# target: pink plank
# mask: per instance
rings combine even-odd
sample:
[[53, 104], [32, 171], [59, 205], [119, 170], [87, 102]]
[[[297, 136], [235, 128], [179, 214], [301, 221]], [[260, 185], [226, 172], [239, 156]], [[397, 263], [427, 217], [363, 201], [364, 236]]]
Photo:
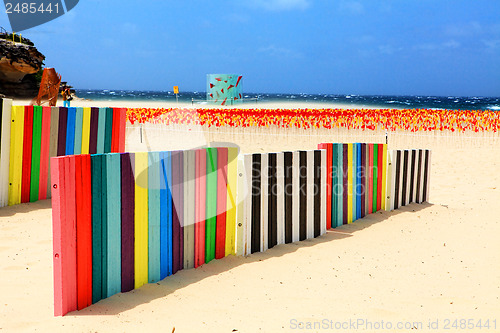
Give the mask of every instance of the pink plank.
[[195, 166], [196, 164], [195, 177], [195, 248], [195, 267], [199, 267], [205, 263], [205, 233], [206, 187], [206, 149], [196, 150], [196, 159]]
[[43, 200], [47, 199], [47, 186], [49, 171], [48, 169], [49, 165], [49, 158], [50, 138], [51, 107], [43, 107], [42, 116], [42, 125], [41, 142], [40, 165], [39, 191], [39, 200]]
[[374, 160], [373, 162], [374, 154], [374, 144], [368, 144], [369, 153], [368, 166], [368, 214], [374, 213], [373, 212], [373, 176]]
[[125, 152], [125, 143], [126, 123], [126, 113], [127, 109], [122, 107], [119, 118], [120, 122], [119, 139], [118, 146], [119, 152]]

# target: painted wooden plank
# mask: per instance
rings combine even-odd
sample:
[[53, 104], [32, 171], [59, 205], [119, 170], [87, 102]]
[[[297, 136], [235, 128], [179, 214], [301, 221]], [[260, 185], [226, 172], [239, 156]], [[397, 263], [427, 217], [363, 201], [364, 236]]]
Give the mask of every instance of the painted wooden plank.
[[227, 198], [227, 174], [228, 152], [228, 148], [220, 147], [216, 148], [217, 152], [217, 186], [215, 194], [217, 198], [216, 207], [216, 231], [215, 254], [215, 259], [220, 259], [225, 256], [226, 234], [226, 220]]
[[121, 292], [127, 292], [134, 289], [134, 222], [135, 200], [134, 163], [134, 154], [128, 153], [123, 153], [120, 157], [121, 166], [120, 171], [121, 169]]
[[182, 182], [183, 180], [183, 151], [175, 151], [171, 153], [172, 165], [172, 198], [173, 206], [172, 233], [173, 255], [173, 274], [182, 269], [183, 267], [183, 254], [184, 250], [183, 241], [183, 186]]
[[382, 166], [382, 181], [381, 198], [382, 202], [381, 204], [381, 208], [382, 210], [386, 210], [386, 206], [387, 200], [386, 201], [387, 195], [387, 182], [388, 174], [387, 165], [388, 167], [387, 160], [387, 144], [383, 144]]
[[135, 289], [139, 288], [143, 285], [148, 283], [148, 153], [145, 152], [135, 153], [135, 220], [134, 231], [135, 235], [134, 254], [134, 261]]
[[50, 168], [51, 166], [51, 158], [57, 156], [58, 141], [59, 121], [59, 107], [50, 107], [50, 124], [49, 155], [48, 170], [49, 170], [48, 174], [47, 185], [47, 198], [51, 198], [51, 189], [52, 189]]
[[101, 154], [105, 152], [105, 140], [106, 118], [107, 114], [106, 109], [108, 108], [99, 108], [98, 111], [98, 119], [97, 132], [96, 153]]
[[87, 232], [91, 232], [91, 228], [86, 227], [87, 221], [85, 218], [86, 211], [84, 205], [87, 196], [90, 197], [90, 193], [85, 193], [83, 188], [84, 186], [84, 181], [82, 169], [82, 156], [76, 156], [72, 158], [75, 160], [75, 174], [70, 176], [75, 178], [76, 228], [76, 246], [77, 290], [77, 308], [80, 310], [88, 306], [88, 291], [89, 269], [90, 267], [90, 277], [92, 274], [91, 262], [89, 267], [89, 261], [92, 257], [91, 252], [89, 259], [87, 250], [89, 247], [86, 240], [91, 239], [91, 235], [86, 235]]
[[368, 190], [367, 201], [368, 207], [367, 214], [369, 214], [373, 213], [373, 190], [374, 192], [373, 186], [374, 164], [374, 145], [372, 144], [367, 144], [368, 148], [368, 158], [367, 162], [368, 166], [368, 178], [367, 176], [368, 184], [367, 188]]
[[43, 110], [41, 106], [33, 106], [33, 125], [32, 142], [31, 165], [30, 193], [30, 197], [29, 201], [32, 202], [38, 201], [39, 197], [40, 173], [41, 144], [42, 120], [42, 114]]
[[81, 154], [89, 154], [90, 136], [91, 113], [91, 108], [89, 107], [85, 107], [82, 111], [82, 133], [81, 146], [80, 150]]
[[42, 107], [42, 118], [41, 139], [40, 162], [40, 170], [38, 192], [38, 199], [43, 200], [47, 199], [47, 192], [49, 173], [49, 158], [50, 142], [51, 122], [50, 124], [51, 116], [51, 107]]
[[[316, 207], [315, 206], [315, 171], [316, 166], [315, 163], [315, 155], [314, 151], [307, 151], [306, 164], [306, 178], [307, 176], [306, 185], [306, 191], [307, 204], [306, 202], [307, 212], [306, 214], [307, 218], [307, 239], [311, 239], [315, 237], [315, 215], [314, 211]], [[319, 226], [319, 218], [318, 220], [318, 228]]]
[[111, 152], [111, 141], [112, 137], [113, 117], [113, 109], [111, 108], [106, 108], [106, 119], [105, 124], [104, 145], [104, 152], [107, 153]]
[[[194, 268], [195, 256], [195, 158], [196, 152], [193, 150], [188, 150], [184, 152], [184, 161], [183, 165], [184, 171], [183, 177], [184, 191], [184, 196], [183, 200], [184, 204], [184, 258], [183, 268], [185, 269]], [[225, 249], [225, 243], [224, 245], [224, 251]]]
[[261, 167], [260, 171], [261, 179], [261, 189], [260, 187], [261, 195], [260, 197], [261, 201], [260, 209], [261, 207], [260, 218], [260, 252], [263, 252], [267, 250], [269, 245], [268, 243], [269, 225], [268, 216], [269, 210], [268, 203], [268, 171], [269, 159], [268, 154], [261, 154]]
[[157, 282], [161, 279], [160, 264], [161, 253], [160, 240], [160, 222], [161, 217], [160, 206], [160, 179], [159, 156], [159, 152], [149, 152], [148, 155], [148, 282], [153, 283]]
[[383, 144], [378, 144], [377, 159], [377, 194], [376, 209], [377, 211], [381, 210], [382, 206], [382, 195], [383, 165]]
[[[199, 267], [205, 263], [205, 230], [206, 208], [206, 186], [207, 182], [206, 177], [206, 173], [207, 163], [206, 158], [207, 154], [205, 149], [198, 149], [196, 151], [195, 188], [195, 222], [196, 220], [195, 229], [195, 267]], [[240, 250], [239, 255], [243, 254]]]
[[252, 170], [253, 158], [251, 154], [246, 154], [238, 158], [238, 186], [237, 199], [238, 203], [237, 212], [238, 223], [237, 228], [237, 255], [247, 255], [251, 253], [251, 239], [252, 217]]
[[293, 170], [292, 166], [293, 154], [292, 152], [283, 152], [283, 185], [284, 203], [283, 201], [284, 209], [284, 244], [293, 243], [293, 230], [292, 226], [293, 206], [292, 207], [293, 201], [292, 197], [293, 193]]
[[120, 154], [106, 154], [106, 161], [107, 205], [107, 296], [108, 297], [121, 292], [121, 216], [121, 181], [120, 158]]
[[160, 255], [160, 271], [161, 279], [172, 274], [173, 268], [173, 258], [172, 235], [172, 223], [173, 215], [172, 206], [173, 208], [171, 191], [172, 183], [172, 173], [171, 152], [161, 152], [161, 182], [162, 186], [160, 192], [160, 203], [161, 207], [160, 218], [160, 240], [161, 244]]
[[58, 141], [57, 152], [57, 156], [62, 156], [66, 155], [66, 146], [67, 130], [68, 112], [68, 108], [62, 107], [59, 108], [58, 133], [58, 138], [57, 143]]
[[74, 148], [74, 154], [76, 155], [78, 154], [82, 154], [82, 144], [83, 138], [82, 140], [83, 132], [83, 108], [79, 107], [74, 111], [76, 111], [75, 116], [75, 127]]
[[418, 152], [418, 160], [419, 162], [417, 166], [417, 173], [416, 194], [416, 202], [421, 204], [422, 200], [421, 202], [422, 194], [421, 196], [422, 190], [423, 169], [423, 150], [419, 149]]
[[377, 204], [378, 184], [378, 144], [373, 144], [373, 177], [372, 175], [373, 184], [372, 203], [371, 201], [372, 209], [372, 213], [375, 213], [377, 210]]
[[102, 291], [102, 297], [107, 298], [108, 288], [108, 222], [109, 218], [108, 213], [108, 202], [109, 188], [107, 170], [108, 161], [105, 155], [101, 155], [100, 162], [101, 160], [101, 191], [102, 195], [101, 216], [101, 238], [102, 250], [101, 254], [102, 258], [102, 269], [101, 273]]
[[412, 160], [413, 162], [411, 166], [411, 185], [412, 187], [410, 193], [410, 202], [416, 203], [416, 194], [417, 174], [417, 167], [419, 162], [418, 155], [418, 150], [414, 149], [412, 151]]
[[401, 198], [402, 176], [402, 167], [401, 154], [401, 150], [396, 150], [395, 153], [395, 164], [396, 172], [395, 176], [394, 203], [394, 209], [398, 209], [400, 207], [401, 203]]
[[100, 120], [99, 117], [100, 113], [100, 109], [92, 106], [91, 110], [90, 127], [89, 148], [89, 153], [92, 154], [96, 154], [97, 152], [97, 148], [99, 140], [99, 124]]
[[95, 303], [105, 297], [102, 292], [102, 273], [103, 269], [102, 260], [103, 251], [102, 240], [102, 207], [103, 203], [102, 188], [102, 155], [91, 155], [91, 171], [92, 175], [91, 180], [91, 188], [92, 196], [91, 194], [92, 208], [92, 303]]
[[[285, 214], [286, 216], [285, 207], [285, 170], [284, 153], [282, 152], [276, 154], [276, 185], [275, 189], [276, 197], [276, 220], [277, 244], [285, 244]], [[291, 235], [291, 227], [290, 229], [290, 237]]]
[[2, 109], [0, 123], [1, 121], [0, 140], [0, 183], [1, 191], [0, 198], [1, 196], [0, 207], [8, 206], [9, 201], [9, 173], [11, 141], [11, 125], [13, 128], [12, 119], [12, 99], [3, 99], [0, 101]]
[[118, 152], [118, 143], [120, 132], [119, 134], [120, 128], [120, 114], [121, 108], [112, 108], [112, 127], [111, 142], [110, 151], [113, 152]]
[[332, 228], [335, 228], [339, 226], [339, 209], [338, 204], [340, 190], [339, 177], [339, 170], [340, 172], [339, 166], [338, 155], [339, 153], [338, 144], [331, 144], [332, 154], [331, 161], [332, 159], [332, 166], [331, 177], [332, 181], [331, 198], [331, 202]]
[[320, 143], [317, 148], [326, 150], [326, 167], [327, 167], [326, 171], [327, 175], [326, 182], [326, 225], [327, 230], [331, 229], [332, 223], [332, 176], [331, 178], [332, 170], [332, 148], [331, 150], [332, 145], [327, 143]]
[[76, 274], [77, 270], [76, 261], [76, 228], [74, 212], [74, 186], [74, 180], [71, 181], [70, 172], [75, 170], [70, 170], [69, 158], [64, 157], [62, 158], [54, 158], [52, 162], [52, 167], [53, 193], [54, 199], [52, 203], [53, 241], [53, 259], [54, 281], [54, 316], [61, 316], [77, 309], [77, 281]]
[[320, 189], [321, 191], [320, 196], [321, 204], [320, 202], [321, 210], [320, 221], [321, 229], [320, 231], [321, 235], [325, 234], [328, 229], [327, 206], [328, 202], [330, 202], [330, 197], [327, 196], [327, 187], [329, 175], [328, 174], [328, 150], [322, 150], [320, 158], [321, 158], [320, 182], [321, 184]]
[[277, 153], [269, 153], [268, 156], [268, 218], [268, 248], [272, 248], [278, 244], [278, 226], [277, 207], [278, 203], [277, 172]]
[[68, 114], [66, 132], [66, 143], [65, 154], [68, 155], [73, 155], [74, 153], [75, 141], [75, 137], [76, 115], [76, 108], [72, 107], [68, 108]]
[[84, 298], [86, 299], [86, 305], [89, 306], [92, 304], [92, 235], [92, 183], [91, 160], [91, 155], [86, 155], [82, 157], [82, 163], [83, 195], [83, 215], [81, 215], [85, 222], [80, 224], [85, 230], [84, 244], [85, 244], [83, 252], [85, 253], [86, 260], [85, 267], [87, 271], [86, 278], [82, 283], [86, 283], [86, 294]]
[[369, 144], [365, 144], [364, 150], [365, 158], [365, 172], [364, 187], [366, 195], [365, 196], [364, 200], [365, 212], [365, 216], [369, 214], [370, 206], [369, 196], [370, 186], [369, 187], [371, 170], [370, 163], [370, 148]]
[[349, 143], [347, 146], [347, 202], [347, 223], [349, 224], [353, 222], [353, 208], [354, 210], [353, 204], [354, 200], [353, 195], [353, 158], [353, 144]]
[[354, 142], [352, 145], [352, 177], [352, 221], [355, 221], [357, 218], [357, 195], [356, 191], [357, 183], [357, 171], [356, 167], [357, 161], [357, 146]]
[[252, 162], [251, 166], [252, 174], [251, 195], [252, 199], [251, 204], [251, 253], [261, 252], [261, 191], [262, 173], [261, 168], [262, 154], [252, 154]]
[[422, 201], [425, 202], [429, 202], [430, 179], [431, 165], [431, 160], [432, 152], [429, 150], [425, 150], [425, 165], [424, 170], [423, 191], [423, 197]]
[[299, 151], [299, 190], [298, 194], [299, 202], [299, 240], [303, 240], [307, 239], [307, 221], [308, 223], [307, 214], [308, 211], [307, 206], [307, 151]]
[[344, 223], [343, 217], [344, 217], [344, 176], [344, 145], [340, 143], [341, 144], [336, 144], [337, 148], [337, 227], [342, 226]]
[[408, 171], [407, 173], [408, 167], [408, 150], [404, 150], [405, 151], [402, 151], [402, 167], [401, 171], [402, 175], [401, 199], [401, 206], [403, 206], [407, 205], [407, 197], [406, 192], [407, 194], [407, 188], [408, 178], [407, 180]]
[[236, 199], [237, 183], [238, 176], [237, 171], [238, 148], [233, 147], [229, 147], [228, 150], [227, 182], [227, 195], [226, 230], [226, 234], [225, 255], [236, 255], [236, 223], [237, 203]]
[[394, 181], [394, 175], [393, 158], [392, 149], [391, 151], [387, 151], [387, 161], [386, 174], [387, 172], [386, 178], [386, 182], [385, 186], [386, 190], [385, 199], [385, 211], [391, 211], [392, 209], [393, 202], [392, 198], [393, 198]]
[[216, 193], [217, 189], [217, 148], [207, 148], [207, 156], [206, 160], [207, 164], [206, 203], [206, 226], [205, 233], [206, 231], [205, 250], [205, 262], [207, 263], [215, 258], [216, 225], [217, 203], [217, 197]]
[[26, 203], [30, 201], [30, 192], [31, 170], [31, 164], [32, 146], [33, 124], [33, 106], [25, 106], [24, 109], [25, 116], [24, 117], [24, 125], [23, 148], [22, 178], [21, 183], [21, 202]]
[[362, 211], [362, 197], [361, 195], [363, 190], [362, 175], [363, 172], [362, 167], [362, 145], [361, 143], [357, 143], [357, 160], [356, 169], [357, 181], [356, 185], [357, 207], [357, 212], [356, 214], [358, 219], [362, 218], [361, 209]]
[[296, 242], [300, 240], [300, 191], [300, 175], [301, 171], [300, 164], [300, 152], [296, 151], [292, 153], [292, 217], [292, 242]]
[[322, 186], [322, 154], [321, 150], [315, 150], [312, 152], [313, 158], [313, 162], [312, 166], [313, 172], [313, 185], [312, 189], [313, 201], [313, 237], [319, 237], [322, 233], [323, 215], [322, 194], [323, 191]]
[[342, 201], [343, 205], [342, 210], [343, 213], [342, 218], [342, 224], [348, 224], [349, 222], [349, 183], [349, 157], [348, 144], [342, 144], [342, 158], [343, 156], [342, 165], [342, 169], [343, 173], [342, 178], [342, 185], [343, 189], [342, 196]]
[[125, 147], [126, 127], [126, 113], [127, 109], [126, 108], [122, 108], [120, 112], [119, 119], [120, 123], [119, 128], [120, 128], [119, 133], [119, 139], [118, 146], [119, 152], [123, 152], [125, 151]]
[[411, 170], [413, 162], [412, 150], [407, 150], [408, 154], [408, 163], [406, 172], [407, 176], [407, 186], [405, 196], [406, 194], [406, 202], [408, 206], [411, 203], [410, 198], [411, 189], [413, 181], [412, 182], [411, 175]]

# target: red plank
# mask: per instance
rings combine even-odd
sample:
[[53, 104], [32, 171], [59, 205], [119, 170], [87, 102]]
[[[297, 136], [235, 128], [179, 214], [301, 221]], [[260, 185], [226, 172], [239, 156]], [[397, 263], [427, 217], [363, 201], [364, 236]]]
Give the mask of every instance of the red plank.
[[333, 144], [323, 143], [318, 145], [318, 149], [325, 149], [327, 152], [327, 157], [326, 170], [327, 174], [326, 179], [327, 180], [326, 185], [326, 228], [327, 230], [331, 229], [331, 224], [332, 204], [331, 200], [332, 192], [332, 173], [333, 169], [332, 162], [332, 154]]
[[222, 259], [225, 255], [225, 247], [226, 225], [227, 194], [227, 175], [228, 153], [228, 148], [217, 148], [217, 187], [217, 209], [216, 232], [216, 250], [215, 259]]
[[42, 116], [42, 127], [41, 142], [40, 165], [39, 192], [39, 200], [43, 200], [47, 199], [47, 186], [49, 170], [48, 171], [49, 163], [50, 135], [51, 127], [51, 107], [43, 107]]
[[71, 184], [70, 178], [70, 171], [74, 171], [74, 162], [72, 170], [70, 164], [70, 157], [54, 157], [51, 161], [52, 199], [53, 243], [54, 296], [54, 316], [62, 316], [69, 312], [77, 309], [76, 254], [76, 226], [72, 217], [74, 214], [74, 200], [69, 199], [74, 193], [74, 185]]
[[24, 128], [23, 149], [22, 179], [21, 186], [21, 202], [24, 203], [30, 202], [31, 171], [32, 140], [33, 132], [33, 116], [34, 110], [33, 106], [25, 106]]
[[206, 149], [196, 149], [195, 190], [195, 267], [199, 267], [205, 263], [205, 232], [206, 198]]
[[378, 159], [377, 163], [378, 167], [377, 172], [377, 211], [381, 210], [382, 198], [382, 181], [383, 161], [383, 144], [378, 144]]
[[119, 142], [119, 147], [118, 145], [119, 152], [125, 152], [125, 143], [126, 123], [126, 113], [127, 109], [126, 108], [122, 108], [121, 110], [119, 120], [120, 118], [120, 123]]
[[118, 152], [118, 148], [119, 144], [118, 145], [119, 140], [120, 122], [119, 113], [121, 112], [121, 108], [114, 108], [112, 112], [113, 112], [112, 128], [111, 147], [111, 152], [114, 153]]
[[85, 249], [87, 261], [86, 263], [87, 271], [87, 285], [86, 289], [87, 293], [87, 306], [92, 305], [92, 210], [91, 167], [91, 159], [90, 155], [83, 155], [82, 162], [83, 194], [84, 192], [83, 203], [83, 208], [84, 212], [83, 217], [85, 222], [83, 226], [85, 229]]

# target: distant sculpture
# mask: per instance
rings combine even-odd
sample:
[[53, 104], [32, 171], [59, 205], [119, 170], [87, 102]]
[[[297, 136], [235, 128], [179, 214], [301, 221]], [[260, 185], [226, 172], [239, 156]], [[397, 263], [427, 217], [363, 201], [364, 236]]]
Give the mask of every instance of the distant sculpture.
[[61, 75], [56, 72], [54, 68], [44, 68], [41, 81], [38, 95], [36, 99], [35, 104], [41, 106], [43, 102], [43, 104], [51, 106], [56, 106], [59, 90], [61, 82]]

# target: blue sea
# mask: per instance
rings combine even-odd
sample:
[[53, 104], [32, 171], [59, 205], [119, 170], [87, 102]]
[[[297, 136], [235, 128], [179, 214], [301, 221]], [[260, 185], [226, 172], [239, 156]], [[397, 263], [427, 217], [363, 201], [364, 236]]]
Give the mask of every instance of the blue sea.
[[[248, 93], [243, 96], [249, 103], [270, 102], [279, 102], [284, 101], [293, 102], [326, 103], [339, 104], [351, 104], [355, 107], [403, 108], [408, 109], [418, 108], [437, 109], [468, 110], [491, 110], [500, 111], [500, 97], [487, 97], [473, 96], [469, 97], [457, 96], [399, 96], [369, 95], [347, 95], [325, 94], [306, 94], [302, 93], [296, 94], [287, 93], [279, 94], [257, 93]], [[175, 101], [176, 97], [171, 91], [146, 91], [124, 90], [98, 90], [76, 89], [76, 95], [81, 98], [98, 101], [122, 101], [127, 100], [142, 101], [166, 101], [170, 102]], [[178, 96], [180, 102], [191, 102], [204, 104], [206, 99], [206, 92], [182, 92]]]

